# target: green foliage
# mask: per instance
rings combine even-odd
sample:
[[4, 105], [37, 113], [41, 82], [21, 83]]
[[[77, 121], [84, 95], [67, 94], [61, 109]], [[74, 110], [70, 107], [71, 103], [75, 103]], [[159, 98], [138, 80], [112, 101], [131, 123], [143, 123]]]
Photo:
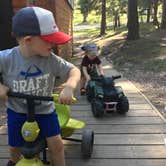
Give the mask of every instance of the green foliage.
[[110, 3], [109, 7], [110, 11], [110, 12], [113, 16], [115, 13], [120, 13], [127, 12], [127, 0], [111, 0]]
[[83, 16], [82, 15], [80, 11], [81, 10], [75, 9], [74, 12], [73, 18], [74, 16], [73, 23], [74, 25], [78, 25], [78, 24], [82, 23]]
[[138, 0], [138, 6], [145, 9], [149, 7], [149, 5], [153, 4], [152, 3], [152, 0]]
[[[100, 24], [100, 15], [98, 15], [97, 16], [96, 11], [92, 10], [89, 14], [87, 18], [87, 23], [85, 24]], [[76, 9], [78, 10], [74, 10], [74, 20], [73, 21], [74, 25], [82, 24], [83, 16], [80, 11], [81, 10]], [[109, 19], [108, 19], [109, 21], [111, 20]]]
[[96, 11], [92, 10], [90, 13], [88, 18], [87, 19], [87, 20], [89, 24], [93, 24], [100, 23], [100, 15], [97, 15]]

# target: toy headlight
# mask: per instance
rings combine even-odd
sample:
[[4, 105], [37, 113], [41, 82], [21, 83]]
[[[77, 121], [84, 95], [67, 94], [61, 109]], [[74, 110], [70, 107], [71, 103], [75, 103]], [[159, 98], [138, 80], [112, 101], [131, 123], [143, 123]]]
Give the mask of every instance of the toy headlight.
[[26, 122], [23, 124], [21, 132], [23, 137], [25, 141], [30, 142], [31, 142], [35, 141], [38, 136], [38, 135], [40, 131], [39, 127], [37, 122], [36, 121], [34, 122]]

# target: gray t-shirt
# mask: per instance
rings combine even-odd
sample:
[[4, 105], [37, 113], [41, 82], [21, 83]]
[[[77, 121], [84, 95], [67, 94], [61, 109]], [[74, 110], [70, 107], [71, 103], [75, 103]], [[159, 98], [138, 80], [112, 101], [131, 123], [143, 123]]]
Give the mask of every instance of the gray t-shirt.
[[[47, 57], [35, 56], [27, 58], [21, 55], [19, 47], [14, 47], [14, 48], [6, 50], [0, 51], [0, 73], [2, 73], [3, 79], [4, 84], [9, 87], [11, 91], [24, 93], [25, 94], [31, 94], [41, 96], [51, 96], [54, 87], [55, 81], [55, 77], [60, 77], [64, 82], [68, 77], [69, 72], [73, 66], [72, 64], [66, 61], [52, 53]], [[27, 108], [25, 100], [21, 99], [13, 98], [9, 98], [9, 99], [6, 104], [8, 108], [20, 113], [25, 113], [27, 112]], [[38, 114], [47, 114], [53, 112], [55, 108], [54, 103], [52, 102], [40, 101], [42, 102], [37, 102], [35, 105], [35, 113]]]

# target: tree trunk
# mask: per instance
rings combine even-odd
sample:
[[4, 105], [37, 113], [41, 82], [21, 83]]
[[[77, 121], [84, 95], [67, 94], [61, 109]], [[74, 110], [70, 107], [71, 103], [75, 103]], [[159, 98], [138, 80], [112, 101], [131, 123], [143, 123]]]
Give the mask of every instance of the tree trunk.
[[118, 27], [120, 27], [121, 26], [120, 17], [118, 14]]
[[118, 15], [119, 14], [115, 13], [114, 18], [114, 30], [117, 28], [118, 24]]
[[128, 0], [128, 24], [127, 22], [128, 32], [127, 39], [130, 40], [135, 40], [139, 38], [139, 28], [138, 17], [137, 4], [137, 0]]
[[86, 23], [87, 22], [87, 18], [88, 14], [86, 13], [84, 13], [83, 16], [83, 22], [81, 23]]
[[150, 21], [151, 9], [151, 5], [149, 5], [149, 7], [147, 9], [147, 18], [146, 22], [149, 23]]
[[100, 36], [104, 35], [105, 34], [106, 34], [105, 30], [106, 32], [106, 0], [102, 0], [102, 14], [101, 23], [100, 32]]
[[120, 23], [120, 17], [118, 12], [115, 12], [114, 19], [114, 31], [118, 26], [119, 28], [121, 24]]
[[162, 13], [162, 18], [161, 25], [161, 29], [166, 29], [166, 0], [163, 0]]
[[154, 0], [153, 3], [154, 14], [153, 17], [153, 24], [156, 25], [159, 29], [159, 24], [157, 16], [158, 8], [158, 0]]
[[140, 15], [140, 22], [143, 23], [143, 13], [141, 11], [139, 15]]

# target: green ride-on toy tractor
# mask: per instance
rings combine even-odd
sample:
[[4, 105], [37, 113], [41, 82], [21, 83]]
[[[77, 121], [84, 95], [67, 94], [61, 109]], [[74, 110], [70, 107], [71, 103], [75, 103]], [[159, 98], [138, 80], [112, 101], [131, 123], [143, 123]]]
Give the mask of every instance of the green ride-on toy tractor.
[[[45, 138], [41, 137], [40, 134], [40, 130], [38, 124], [35, 120], [35, 101], [54, 101], [55, 103], [57, 113], [61, 129], [61, 134], [62, 138], [66, 140], [73, 141], [81, 142], [81, 150], [83, 157], [88, 158], [90, 158], [93, 150], [94, 137], [94, 133], [92, 130], [88, 129], [84, 130], [82, 134], [82, 139], [78, 139], [72, 138], [70, 137], [76, 129], [80, 129], [84, 128], [85, 124], [84, 122], [74, 119], [70, 118], [70, 109], [69, 105], [66, 105], [58, 104], [58, 94], [54, 94], [50, 97], [44, 96], [35, 96], [14, 92], [9, 92], [8, 95], [10, 97], [15, 97], [25, 99], [27, 103], [27, 110], [28, 110], [26, 122], [23, 124], [21, 132], [23, 137], [25, 141], [25, 145], [22, 148], [22, 156], [23, 156], [19, 162], [15, 165], [18, 166], [43, 166], [46, 164], [50, 164], [48, 165], [53, 166], [52, 162], [47, 160], [46, 150], [47, 146]], [[35, 157], [42, 152], [43, 155], [42, 160]]]
[[92, 111], [94, 116], [97, 117], [101, 117], [106, 113], [114, 111], [116, 111], [122, 114], [128, 112], [129, 108], [129, 104], [128, 99], [125, 95], [121, 87], [122, 86], [115, 86], [114, 80], [122, 77], [119, 75], [116, 76], [108, 77], [91, 77], [91, 80], [88, 82], [86, 90], [87, 99], [91, 104]]

